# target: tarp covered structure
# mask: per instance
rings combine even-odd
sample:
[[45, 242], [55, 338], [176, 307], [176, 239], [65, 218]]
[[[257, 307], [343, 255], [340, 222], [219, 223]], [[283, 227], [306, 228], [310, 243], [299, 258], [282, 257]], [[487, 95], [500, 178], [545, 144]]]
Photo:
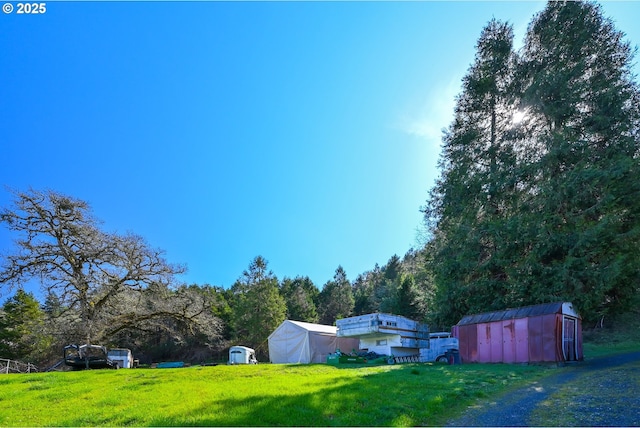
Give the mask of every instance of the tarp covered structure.
[[578, 361], [583, 359], [581, 319], [570, 302], [555, 302], [500, 311], [464, 316], [453, 329], [453, 335], [459, 339], [460, 353], [463, 362], [523, 363], [534, 362], [551, 362]]
[[290, 320], [286, 320], [268, 336], [269, 353], [270, 363], [325, 363], [328, 355], [339, 349], [345, 352], [349, 352], [353, 349], [358, 349], [359, 343], [358, 339], [348, 338], [337, 338], [336, 327]]

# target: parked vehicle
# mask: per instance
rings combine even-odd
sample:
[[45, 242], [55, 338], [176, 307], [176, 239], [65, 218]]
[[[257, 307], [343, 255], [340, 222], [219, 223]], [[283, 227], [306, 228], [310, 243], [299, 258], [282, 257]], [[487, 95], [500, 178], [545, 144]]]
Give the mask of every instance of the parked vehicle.
[[237, 364], [257, 364], [258, 362], [256, 358], [254, 349], [248, 347], [242, 346], [232, 346], [229, 351], [229, 360], [228, 364], [234, 365]]
[[429, 338], [429, 348], [420, 350], [421, 361], [428, 362], [448, 362], [451, 354], [459, 352], [459, 343], [457, 338], [453, 337], [451, 333], [447, 332], [438, 332], [436, 333], [430, 333]]
[[119, 369], [119, 364], [108, 357], [107, 348], [99, 345], [77, 345], [73, 344], [64, 347], [64, 361], [66, 365], [72, 367], [73, 370], [110, 368], [111, 369]]

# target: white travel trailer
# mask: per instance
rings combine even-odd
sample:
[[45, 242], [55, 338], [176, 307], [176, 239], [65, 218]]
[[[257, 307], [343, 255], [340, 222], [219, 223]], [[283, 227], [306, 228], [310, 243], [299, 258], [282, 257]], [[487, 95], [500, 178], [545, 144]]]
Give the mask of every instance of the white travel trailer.
[[118, 368], [134, 368], [134, 360], [132, 354], [130, 350], [125, 348], [112, 348], [114, 349], [109, 349], [107, 355], [109, 359], [118, 364]]
[[436, 333], [430, 334], [428, 326], [402, 316], [382, 313], [369, 314], [337, 320], [337, 337], [351, 337], [360, 339], [360, 350], [378, 354], [392, 356], [395, 362], [421, 362], [444, 361], [448, 359], [449, 351], [458, 351], [458, 339], [451, 337], [451, 333]]
[[237, 364], [257, 364], [257, 360], [255, 356], [255, 351], [251, 348], [243, 346], [232, 346], [229, 351], [229, 360], [228, 364], [234, 365]]
[[380, 313], [369, 314], [337, 320], [336, 324], [338, 337], [356, 337], [360, 339], [360, 349], [383, 355], [392, 355], [396, 357], [411, 356], [419, 354], [419, 349], [429, 347], [429, 330], [427, 325], [414, 321], [402, 316]]

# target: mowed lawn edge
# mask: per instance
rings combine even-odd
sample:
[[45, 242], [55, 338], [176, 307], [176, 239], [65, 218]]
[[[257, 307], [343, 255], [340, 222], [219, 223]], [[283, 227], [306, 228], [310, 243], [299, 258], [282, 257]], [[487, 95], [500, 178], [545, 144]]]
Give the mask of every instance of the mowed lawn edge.
[[132, 369], [20, 374], [0, 376], [0, 426], [396, 426], [441, 425], [480, 398], [485, 398], [534, 380], [558, 370], [553, 366], [491, 364], [467, 364], [450, 366], [441, 364], [407, 364], [388, 366], [358, 366], [334, 367], [326, 364], [296, 365], [259, 364], [254, 366], [200, 366], [178, 369]]

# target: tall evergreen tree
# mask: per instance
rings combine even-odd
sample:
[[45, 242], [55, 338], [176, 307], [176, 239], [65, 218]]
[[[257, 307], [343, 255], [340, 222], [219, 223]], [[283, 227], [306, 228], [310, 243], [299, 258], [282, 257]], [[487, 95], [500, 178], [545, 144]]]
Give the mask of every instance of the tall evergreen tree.
[[294, 279], [285, 278], [282, 282], [281, 287], [281, 292], [285, 299], [287, 308], [287, 317], [288, 319], [314, 323], [318, 322], [318, 316], [316, 304], [319, 295], [319, 291], [309, 277], [297, 277]]
[[571, 299], [589, 320], [610, 311], [622, 309], [638, 289], [640, 269], [638, 247], [640, 243], [640, 203], [639, 158], [640, 98], [637, 84], [633, 82], [631, 70], [632, 49], [609, 19], [604, 18], [598, 5], [587, 2], [549, 2], [545, 10], [536, 16], [529, 27], [522, 56], [523, 96], [522, 105], [526, 107], [532, 125], [531, 142], [538, 156], [532, 160], [531, 209], [522, 213], [531, 244], [519, 270], [530, 274], [519, 279], [526, 289], [522, 292], [540, 300]]
[[[412, 308], [414, 320], [423, 320], [431, 323], [430, 315], [434, 312], [435, 286], [432, 273], [429, 267], [429, 258], [432, 252], [430, 244], [419, 250], [411, 249], [406, 253], [402, 261], [403, 271], [408, 278], [403, 279], [399, 293], [402, 299], [405, 293], [402, 289], [403, 287], [410, 286], [410, 291], [406, 294], [413, 296], [413, 300], [408, 303]], [[404, 283], [405, 280], [411, 280], [409, 284]], [[406, 304], [401, 300], [401, 305]]]
[[444, 137], [442, 155], [440, 161], [442, 176], [432, 191], [425, 213], [427, 221], [431, 224], [435, 241], [432, 267], [438, 288], [438, 306], [442, 314], [446, 314], [448, 322], [454, 322], [459, 316], [468, 312], [504, 306], [508, 279], [503, 263], [508, 254], [503, 246], [502, 222], [509, 214], [510, 196], [514, 185], [512, 176], [513, 152], [510, 142], [515, 98], [513, 92], [514, 54], [512, 50], [513, 32], [510, 25], [492, 19], [483, 31], [478, 42], [475, 61], [463, 81], [463, 91], [457, 99], [454, 121]]
[[5, 302], [0, 313], [0, 357], [11, 359], [17, 359], [32, 362], [39, 358], [39, 353], [49, 346], [52, 338], [46, 336], [44, 327], [45, 323], [45, 315], [34, 295], [19, 288], [14, 295]]
[[242, 276], [232, 287], [234, 298], [232, 304], [232, 322], [235, 339], [254, 348], [258, 352], [266, 353], [268, 349], [267, 340], [272, 331], [280, 325], [286, 316], [286, 303], [280, 292], [277, 277], [267, 268], [268, 263], [263, 257], [257, 256], [250, 264], [248, 270], [244, 271]]
[[353, 284], [352, 290], [354, 298], [354, 304], [353, 315], [360, 315], [377, 312], [379, 307], [374, 298], [374, 294], [373, 283], [369, 280], [370, 272], [366, 272], [357, 276]]
[[325, 284], [319, 296], [319, 311], [320, 323], [330, 325], [334, 325], [337, 319], [348, 317], [352, 315], [354, 307], [354, 300], [352, 287], [341, 265], [336, 270], [333, 279]]
[[402, 266], [400, 258], [395, 253], [382, 269], [383, 276], [374, 286], [376, 297], [379, 302], [378, 312], [399, 314], [399, 299], [400, 297], [398, 293]]
[[640, 95], [631, 73], [632, 50], [610, 20], [603, 17], [599, 6], [586, 2], [551, 2], [530, 23], [521, 56], [514, 58], [511, 48], [511, 30], [507, 25], [491, 21], [480, 37], [475, 63], [463, 81], [463, 91], [458, 98], [454, 121], [445, 136], [440, 167], [443, 173], [429, 199], [424, 215], [434, 235], [432, 266], [437, 286], [437, 304], [444, 325], [454, 323], [463, 314], [556, 300], [573, 300], [586, 319], [593, 319], [612, 310], [620, 309], [638, 293], [639, 276], [640, 202], [639, 160], [640, 134]]
[[386, 293], [384, 289], [385, 279], [383, 269], [376, 263], [373, 270], [360, 274], [355, 280], [352, 288], [354, 297], [354, 315], [359, 315], [377, 312], [380, 312], [381, 301], [385, 297]]
[[416, 286], [413, 276], [409, 275], [402, 275], [399, 282], [397, 306], [397, 309], [395, 313], [417, 321], [423, 321], [425, 315], [422, 310], [421, 305], [420, 294]]

